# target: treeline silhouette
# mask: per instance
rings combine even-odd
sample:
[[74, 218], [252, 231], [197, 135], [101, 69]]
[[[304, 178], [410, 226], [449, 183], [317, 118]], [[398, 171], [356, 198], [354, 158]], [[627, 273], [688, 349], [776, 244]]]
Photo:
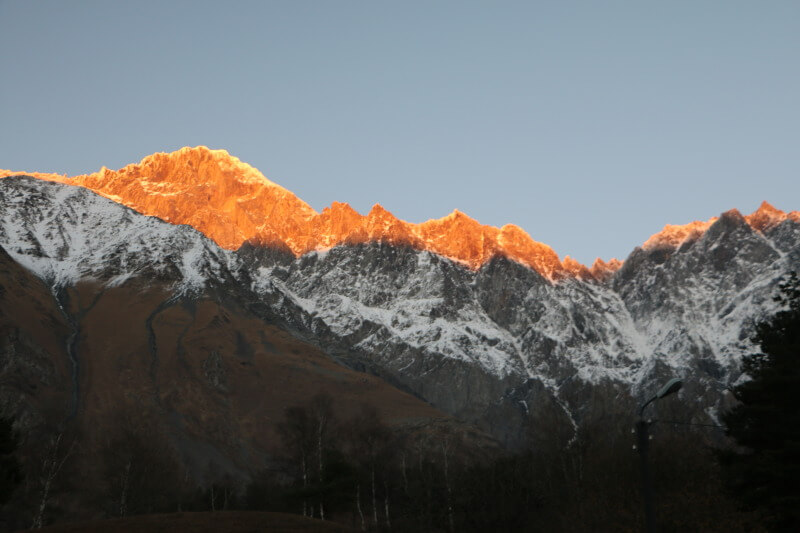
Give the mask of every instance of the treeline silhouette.
[[[153, 425], [157, 417], [142, 411], [120, 413], [115, 427], [102, 433], [102, 442], [87, 448], [85, 436], [54, 426], [26, 439], [27, 445], [17, 449], [23, 477], [3, 511], [4, 529], [13, 530], [60, 522], [181, 511], [256, 510], [286, 512], [342, 523], [360, 531], [640, 531], [643, 523], [639, 472], [634, 443], [631, 398], [624, 398], [582, 421], [580, 429], [544, 424], [530, 434], [530, 446], [514, 453], [479, 443], [459, 425], [444, 423], [438, 426], [389, 427], [370, 406], [363, 406], [356, 416], [340, 417], [333, 398], [321, 393], [303, 404], [288, 407], [278, 426], [282, 452], [261, 471], [249, 473], [249, 480], [234, 477], [212, 463], [201, 476], [191, 475], [164, 430]], [[714, 429], [656, 423], [651, 453], [660, 531], [759, 531], [755, 515], [739, 512], [723, 488], [714, 450], [719, 441]], [[680, 412], [661, 409], [665, 419], [677, 419]], [[87, 455], [85, 448], [101, 451]]]
[[774, 298], [782, 310], [757, 325], [753, 341], [761, 351], [745, 356], [742, 362], [743, 370], [750, 379], [742, 381], [731, 390], [738, 403], [722, 415], [727, 434], [738, 446], [722, 450], [718, 454], [726, 484], [741, 506], [759, 513], [761, 523], [771, 531], [800, 531], [800, 412], [797, 408], [797, 393], [800, 388], [800, 279], [796, 272], [791, 272], [779, 285], [779, 292]]

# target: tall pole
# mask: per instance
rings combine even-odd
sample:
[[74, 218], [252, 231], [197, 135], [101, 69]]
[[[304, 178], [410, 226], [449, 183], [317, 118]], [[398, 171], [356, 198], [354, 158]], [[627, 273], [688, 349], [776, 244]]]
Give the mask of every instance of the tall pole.
[[646, 533], [655, 533], [655, 522], [652, 479], [650, 473], [648, 459], [649, 437], [649, 423], [641, 417], [636, 424], [637, 442], [637, 447], [640, 457], [642, 488], [642, 494], [644, 502], [645, 514], [645, 529]]
[[638, 420], [636, 424], [637, 442], [637, 447], [640, 457], [640, 462], [642, 482], [642, 494], [644, 502], [645, 512], [645, 529], [646, 533], [655, 533], [655, 518], [653, 498], [653, 489], [647, 454], [649, 447], [649, 427], [650, 423], [644, 417], [645, 408], [652, 403], [658, 400], [675, 393], [681, 389], [683, 383], [682, 379], [677, 378], [673, 378], [660, 388], [656, 395], [645, 402], [640, 408], [638, 414]]

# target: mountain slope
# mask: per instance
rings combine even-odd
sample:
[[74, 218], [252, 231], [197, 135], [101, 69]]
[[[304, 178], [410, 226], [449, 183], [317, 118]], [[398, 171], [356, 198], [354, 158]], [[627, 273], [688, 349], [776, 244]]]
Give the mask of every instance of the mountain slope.
[[474, 272], [428, 252], [378, 244], [342, 247], [286, 263], [266, 259], [256, 272], [280, 290], [297, 311], [278, 311], [285, 316], [297, 316], [295, 324], [353, 367], [364, 368], [406, 388], [456, 416], [478, 422], [507, 442], [515, 442], [543, 412], [533, 412], [546, 404], [569, 424], [578, 424], [594, 389], [608, 387], [642, 396], [660, 380], [677, 375], [687, 379], [686, 392], [702, 398], [692, 415], [713, 414], [723, 400], [722, 391], [738, 377], [740, 355], [753, 348], [748, 340], [754, 321], [776, 310], [771, 298], [780, 277], [800, 263], [800, 224], [787, 219], [765, 235], [751, 228], [739, 214], [725, 214], [699, 239], [678, 249], [636, 250], [608, 284], [569, 279], [556, 283], [512, 261], [497, 257]]
[[322, 391], [334, 397], [338, 417], [345, 418], [358, 412], [362, 405], [373, 405], [386, 423], [419, 431], [435, 431], [441, 427], [454, 427], [486, 445], [495, 446], [488, 437], [456, 421], [417, 398], [380, 380], [337, 364], [323, 350], [288, 333], [286, 321], [270, 312], [269, 298], [256, 302], [236, 254], [221, 249], [190, 227], [176, 226], [142, 215], [81, 188], [23, 177], [0, 180], [0, 402], [27, 429], [47, 422], [57, 425], [68, 419], [81, 429], [84, 458], [100, 452], [105, 437], [124, 424], [124, 413], [146, 414], [152, 424], [163, 427], [194, 479], [201, 479], [210, 466], [241, 479], [265, 466], [282, 447], [276, 428], [287, 406], [303, 404]]
[[[597, 263], [592, 272], [566, 258], [563, 262], [515, 228], [487, 228], [460, 213], [419, 225], [408, 225], [377, 206], [365, 218], [341, 203], [318, 215], [283, 189], [231, 163], [225, 154], [201, 148], [148, 157], [137, 168], [76, 178], [7, 178], [0, 181], [0, 242], [12, 257], [44, 279], [55, 293], [89, 279], [109, 289], [126, 282], [146, 287], [156, 281], [165, 293], [190, 300], [211, 293], [286, 331], [351, 369], [368, 372], [448, 413], [476, 424], [511, 446], [520, 444], [546, 420], [564, 429], [566, 438], [609, 397], [633, 404], [668, 376], [686, 378], [687, 417], [713, 417], [725, 400], [725, 388], [739, 377], [740, 355], [754, 349], [748, 338], [754, 322], [776, 310], [771, 298], [779, 278], [800, 264], [800, 214], [782, 212], [766, 204], [747, 217], [733, 210], [707, 222], [667, 227], [631, 253], [625, 262]], [[238, 232], [237, 217], [245, 217], [272, 236], [266, 240], [255, 233], [234, 252], [220, 247], [192, 228], [164, 223], [98, 197], [87, 189], [48, 181], [81, 182], [109, 191], [137, 187], [146, 193], [133, 199], [156, 208], [185, 196], [203, 204], [196, 192], [219, 180], [240, 180], [282, 198], [280, 225], [227, 181], [219, 185], [231, 195], [223, 210], [210, 198], [206, 205]], [[191, 217], [194, 210], [178, 211], [181, 217]], [[169, 170], [182, 161], [173, 180]]]

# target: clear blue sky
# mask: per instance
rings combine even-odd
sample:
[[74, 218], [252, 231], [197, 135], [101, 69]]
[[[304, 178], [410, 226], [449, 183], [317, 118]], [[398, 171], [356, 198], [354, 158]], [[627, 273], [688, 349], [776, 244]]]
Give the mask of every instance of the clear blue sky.
[[413, 222], [444, 216], [456, 207], [488, 225], [519, 224], [535, 239], [587, 263], [597, 256], [622, 258], [665, 224], [705, 219], [733, 207], [749, 213], [765, 198], [783, 210], [800, 209], [800, 1], [468, 2], [279, 1], [269, 2], [0, 0], [0, 168], [79, 173], [123, 166], [153, 152], [200, 144], [226, 149], [319, 209], [335, 201], [346, 201], [365, 214], [376, 201], [402, 218]]

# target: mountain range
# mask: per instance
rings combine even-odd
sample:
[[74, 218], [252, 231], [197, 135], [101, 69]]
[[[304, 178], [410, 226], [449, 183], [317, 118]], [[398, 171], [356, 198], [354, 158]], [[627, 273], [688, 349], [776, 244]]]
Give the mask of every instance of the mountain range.
[[327, 390], [346, 412], [368, 402], [394, 425], [424, 430], [444, 425], [514, 449], [543, 428], [560, 428], [567, 442], [584, 421], [613, 409], [631, 409], [670, 376], [684, 378], [685, 420], [713, 422], [730, 401], [727, 388], [741, 378], [740, 357], [758, 348], [749, 340], [755, 324], [779, 309], [772, 297], [781, 278], [800, 265], [800, 212], [785, 213], [765, 203], [749, 216], [732, 209], [707, 221], [665, 227], [622, 260], [597, 261], [588, 267], [556, 253], [515, 226], [487, 227], [458, 211], [417, 225], [401, 221], [377, 204], [366, 216], [339, 202], [320, 212], [225, 151], [198, 147], [156, 154], [123, 168], [74, 177], [0, 170], [0, 352], [0, 403], [31, 426], [47, 410], [59, 405], [63, 415], [91, 428], [119, 407], [156, 413], [168, 426], [185, 462], [200, 470], [208, 461], [234, 473], [264, 461], [274, 450], [275, 427], [285, 407]]

